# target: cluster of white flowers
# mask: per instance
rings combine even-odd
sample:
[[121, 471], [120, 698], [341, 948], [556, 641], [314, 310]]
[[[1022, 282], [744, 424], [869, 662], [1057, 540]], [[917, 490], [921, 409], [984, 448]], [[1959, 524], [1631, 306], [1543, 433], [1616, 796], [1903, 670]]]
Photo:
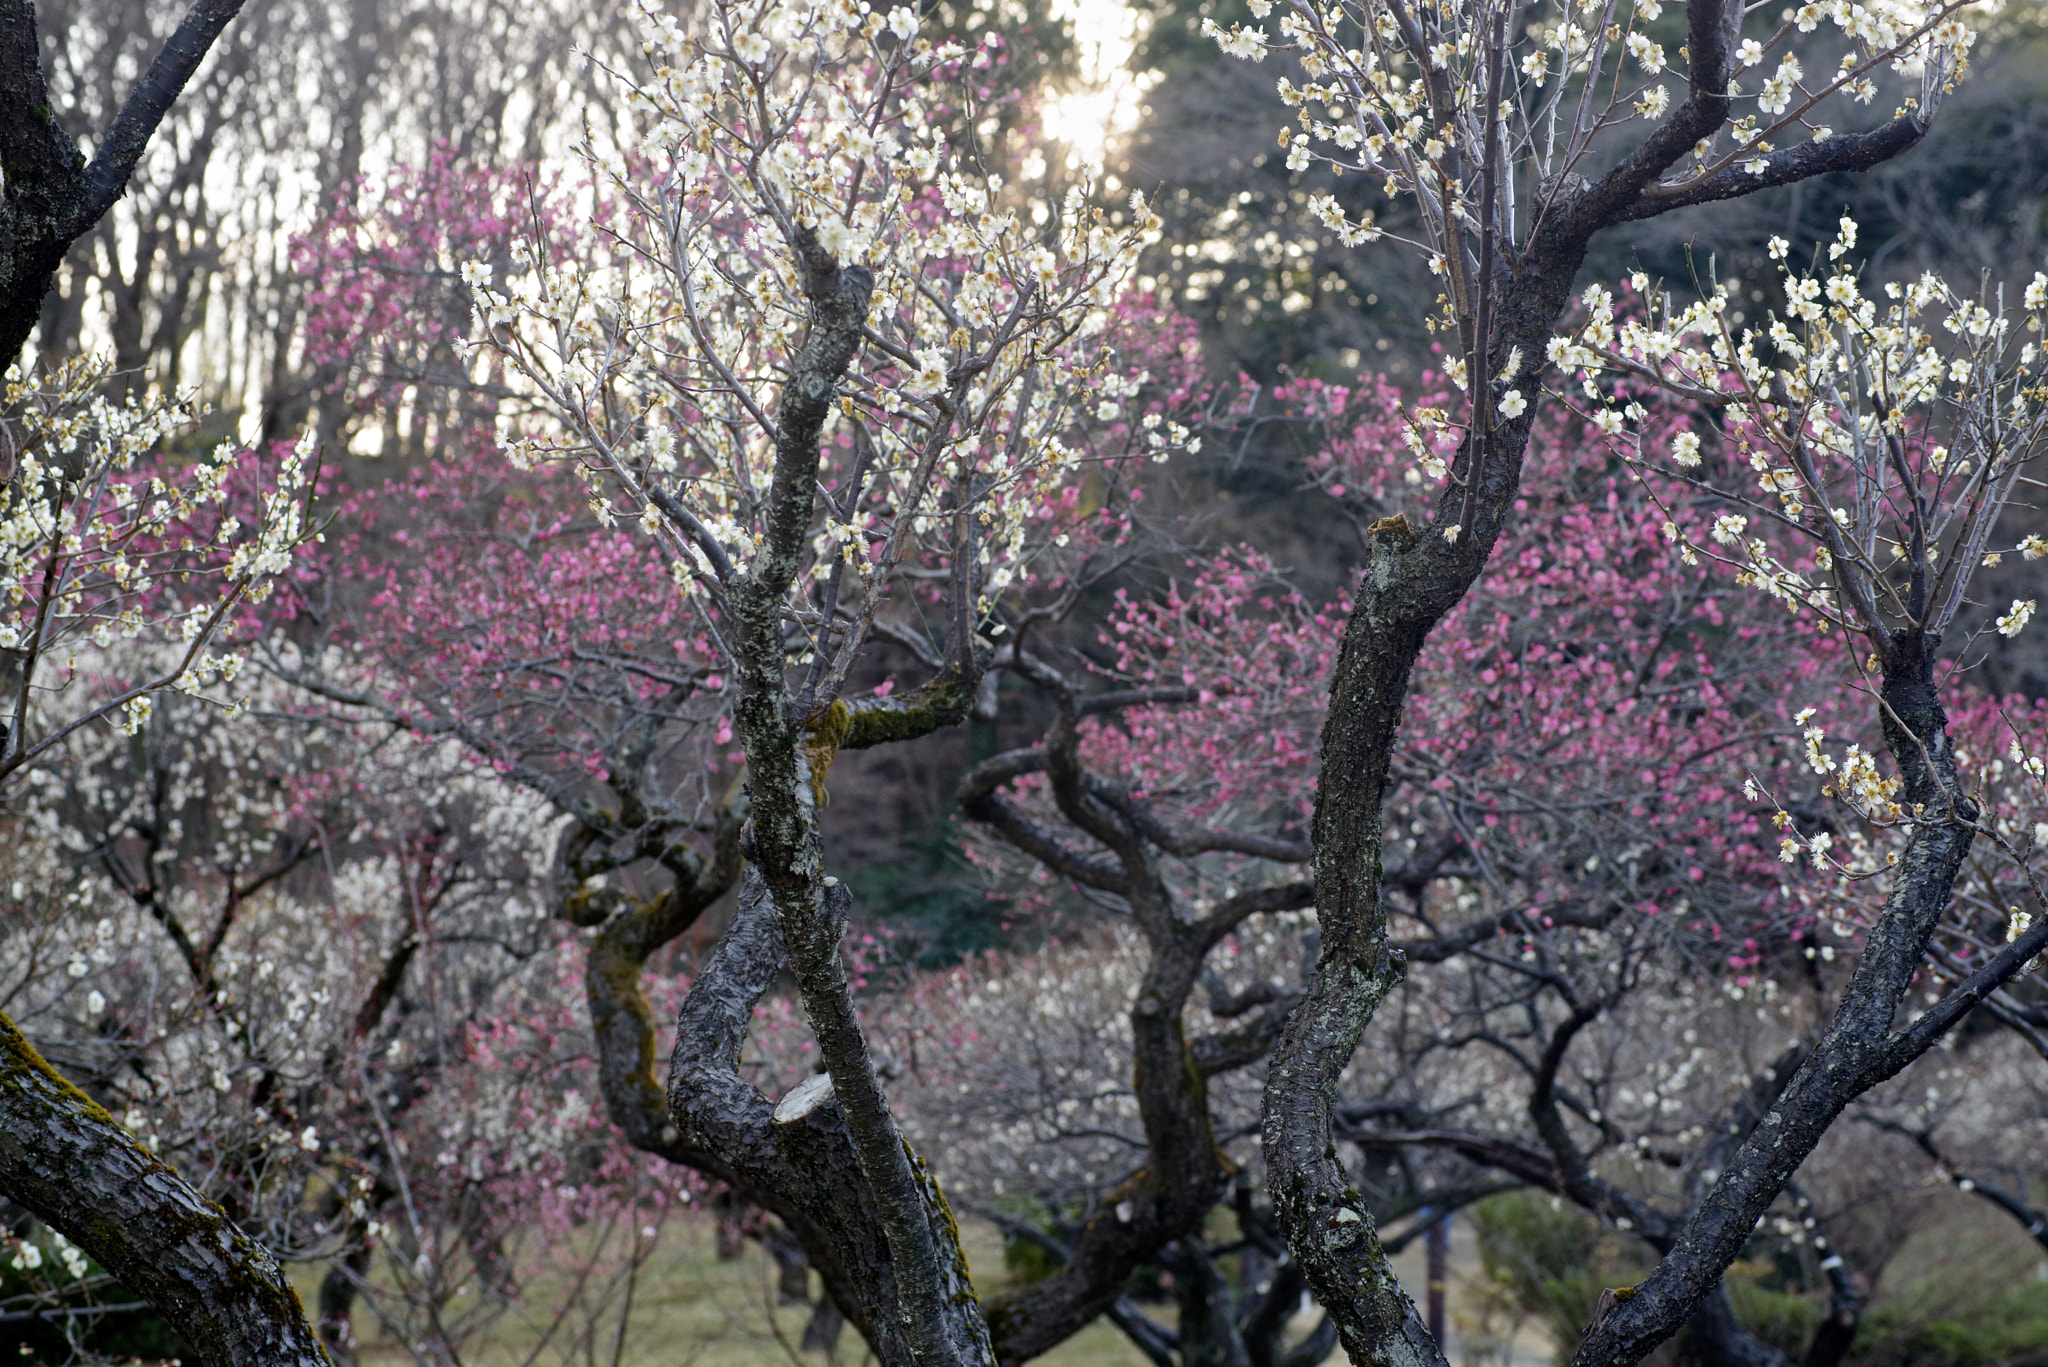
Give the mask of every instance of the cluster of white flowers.
[[[1025, 958], [976, 960], [921, 983], [918, 998], [900, 1003], [877, 1026], [885, 1047], [931, 1061], [897, 1085], [907, 1130], [943, 1167], [945, 1186], [973, 1205], [1001, 1209], [1027, 1202], [1108, 1192], [1126, 1176], [1128, 1155], [1143, 1133], [1132, 1085], [1131, 1008], [1144, 983], [1151, 952], [1137, 928], [1126, 925], [1093, 929], [1067, 944]], [[1208, 956], [1214, 983], [1287, 982], [1297, 972], [1306, 913], [1284, 913], [1257, 918]], [[1260, 1079], [1253, 1070], [1208, 1078], [1205, 1097], [1236, 1162], [1254, 1162]], [[1208, 994], [1197, 992], [1185, 1011], [1185, 1029], [1192, 1038], [1230, 1028], [1207, 1010]]]
[[264, 497], [263, 517], [253, 539], [235, 547], [226, 569], [231, 583], [253, 582], [252, 596], [259, 597], [267, 591], [269, 582], [288, 568], [295, 552], [309, 538], [306, 511], [312, 476], [308, 467], [317, 450], [316, 436], [309, 430], [280, 464], [274, 486]]
[[2015, 599], [2008, 613], [1998, 618], [1996, 625], [1999, 634], [2008, 638], [2017, 637], [2035, 613], [2036, 605], [2034, 600], [2021, 600]]
[[[115, 403], [104, 396], [107, 366], [80, 359], [34, 381], [10, 368], [0, 406], [11, 415], [11, 439], [21, 454], [14, 477], [0, 493], [0, 650], [14, 657], [13, 683], [27, 727], [0, 746], [0, 777], [20, 769], [68, 731], [98, 717], [114, 716], [131, 735], [147, 722], [153, 708], [150, 693], [168, 687], [195, 694], [211, 680], [232, 681], [243, 661], [237, 653], [206, 651], [233, 606], [262, 599], [314, 531], [307, 520], [313, 446], [310, 436], [281, 462], [253, 526], [228, 513], [229, 479], [242, 455], [229, 443], [190, 465], [145, 467], [166, 437], [190, 425], [198, 413], [192, 393]], [[122, 645], [159, 632], [176, 647], [157, 670], [137, 677], [113, 665], [151, 653]]]
[[[1269, 52], [1288, 54], [1299, 68], [1278, 80], [1279, 95], [1295, 116], [1277, 135], [1290, 173], [1316, 166], [1379, 179], [1388, 198], [1408, 197], [1419, 211], [1414, 236], [1389, 235], [1368, 215], [1353, 219], [1329, 192], [1313, 195], [1310, 217], [1345, 247], [1392, 237], [1422, 252], [1445, 287], [1427, 327], [1455, 338], [1472, 364], [1492, 282], [1484, 277], [1490, 253], [1514, 250], [1557, 200], [1611, 157], [1612, 129], [1657, 123], [1673, 106], [1673, 93], [1662, 80], [1680, 72], [1658, 39], [1661, 0], [1557, 0], [1525, 10], [1487, 0], [1435, 0], [1411, 6], [1384, 0], [1255, 0], [1252, 18], [1278, 24], [1203, 22], [1203, 31], [1232, 55], [1261, 62]], [[1827, 140], [1826, 107], [1842, 99], [1870, 103], [1887, 72], [1899, 82], [1897, 117], [1924, 118], [1954, 84], [1974, 40], [1960, 0], [1812, 0], [1784, 11], [1769, 31], [1739, 39], [1730, 63], [1740, 72], [1778, 59], [1759, 90], [1728, 81], [1737, 112], [1655, 187], [1659, 196], [1682, 196], [1714, 178], [1744, 172], [1761, 177], [1799, 150], [1790, 140]], [[1805, 37], [1825, 25], [1833, 29], [1839, 60], [1823, 59], [1824, 39]], [[1512, 420], [1517, 403], [1502, 396], [1501, 417]], [[1474, 405], [1484, 411], [1491, 395], [1474, 392]]]
[[[1031, 554], [1031, 523], [1055, 484], [1072, 478], [1083, 451], [1077, 428], [1116, 421], [1147, 376], [1122, 372], [1112, 340], [1115, 310], [1158, 223], [1141, 196], [1104, 210], [1079, 186], [1060, 204], [1027, 206], [950, 139], [934, 112], [960, 48], [919, 37], [911, 9], [883, 14], [853, 0], [717, 0], [684, 19], [648, 12], [643, 39], [653, 78], [620, 77], [644, 126], [632, 135], [636, 160], [585, 145], [601, 220], [590, 233], [523, 242], [503, 278], [474, 263], [463, 272], [477, 303], [478, 343], [533, 392], [546, 416], [539, 425], [505, 425], [504, 446], [516, 463], [567, 458], [587, 470], [599, 518], [637, 518], [701, 576], [714, 572], [707, 541], [738, 563], [758, 548], [774, 450], [775, 409], [810, 317], [799, 243], [808, 231], [837, 264], [873, 271], [865, 344], [844, 378], [826, 453], [838, 508], [796, 592], [849, 567], [870, 600], [897, 564], [931, 552], [971, 512], [985, 593], [1001, 591]], [[1192, 443], [1186, 428], [1148, 429], [1141, 447], [1154, 453]], [[664, 494], [688, 513], [681, 525], [662, 510]]]
[[[1773, 240], [1787, 307], [1752, 326], [1739, 326], [1732, 282], [1679, 309], [1665, 296], [1642, 318], [1617, 320], [1611, 295], [1597, 286], [1585, 291], [1585, 322], [1549, 344], [1550, 360], [1576, 373], [1596, 420], [1640, 474], [1655, 470], [1757, 511], [1794, 533], [1789, 544], [1746, 534], [1750, 517], [1730, 512], [1714, 519], [1710, 546], [1669, 529], [1690, 560], [1704, 554], [1734, 569], [1737, 579], [1830, 626], [1868, 633], [1889, 622], [1942, 621], [1960, 605], [1972, 572], [2009, 554], [1988, 542], [2024, 465], [2048, 443], [2048, 358], [2036, 340], [2048, 299], [2048, 276], [2037, 275], [2025, 296], [2037, 302], [2015, 317], [1997, 291], [1967, 298], [1930, 274], [1867, 297], [1851, 259], [1857, 225], [1846, 217], [1828, 251], [1826, 275], [1801, 273], [1788, 259], [1787, 243]], [[1700, 435], [1681, 432], [1666, 450], [1651, 449], [1642, 433], [1598, 418], [1626, 412], [1623, 397], [1603, 398], [1604, 385], [1644, 382], [1726, 414], [1721, 467], [1704, 469]], [[1994, 625], [2003, 636], [2016, 636], [2032, 617], [2033, 603], [2017, 601]], [[2012, 550], [2034, 559], [2048, 546], [2030, 537]], [[1924, 584], [1917, 599], [1907, 588], [1915, 574]], [[1746, 470], [1747, 490], [1728, 480]]]
[[[551, 820], [546, 803], [469, 761], [462, 745], [377, 747], [349, 726], [302, 722], [291, 715], [295, 693], [276, 679], [252, 670], [251, 713], [224, 727], [211, 706], [171, 692], [159, 698], [150, 747], [82, 727], [42, 771], [32, 815], [9, 817], [0, 862], [0, 964], [16, 987], [15, 1009], [41, 1046], [104, 1084], [100, 1094], [123, 1125], [208, 1194], [234, 1201], [245, 1228], [288, 1259], [335, 1254], [387, 1162], [427, 1167], [436, 1112], [409, 1102], [378, 1117], [390, 1135], [365, 1118], [362, 1080], [432, 1076], [464, 1120], [518, 1133], [517, 1157], [531, 1168], [589, 1148], [591, 1116], [536, 1114], [526, 1087], [552, 1094], [590, 1048], [573, 1030], [583, 1008], [576, 977], [581, 957], [538, 906], [534, 833]], [[540, 1033], [567, 1031], [571, 1040], [554, 1070], [484, 1066], [446, 1043], [489, 1028], [495, 1011]], [[11, 1250], [18, 1271], [56, 1265], [81, 1276], [82, 1254], [47, 1234]], [[397, 970], [409, 999], [376, 1013], [380, 982]], [[144, 641], [111, 648], [150, 654], [132, 669], [154, 669], [166, 645]], [[414, 1172], [414, 1200], [449, 1200], [448, 1183], [432, 1188]], [[507, 1181], [496, 1154], [480, 1181]], [[456, 994], [434, 985], [447, 973], [466, 985]], [[435, 1252], [459, 1264], [462, 1249]]]

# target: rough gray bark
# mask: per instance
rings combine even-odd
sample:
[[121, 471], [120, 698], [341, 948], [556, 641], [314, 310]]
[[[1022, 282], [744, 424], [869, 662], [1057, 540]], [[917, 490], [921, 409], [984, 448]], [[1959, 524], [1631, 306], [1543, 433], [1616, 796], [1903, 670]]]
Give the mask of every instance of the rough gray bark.
[[0, 367], [13, 363], [38, 323], [43, 300], [70, 244], [94, 225], [118, 200], [160, 121], [244, 0], [197, 0], [131, 93], [88, 166], [51, 107], [38, 45], [34, 7], [30, 0], [0, 0], [0, 167], [5, 167], [4, 191], [0, 191]]
[[876, 1218], [841, 1221], [848, 1202], [863, 1203], [862, 1181], [843, 1128], [829, 1113], [802, 1131], [774, 1123], [774, 1105], [740, 1078], [735, 1066], [753, 1003], [777, 974], [783, 957], [762, 882], [754, 875], [744, 885], [738, 916], [698, 979], [682, 1012], [667, 1091], [657, 1080], [655, 1018], [641, 985], [648, 958], [696, 923], [703, 911], [741, 881], [738, 836], [745, 805], [734, 803], [720, 811], [710, 860], [679, 848], [662, 859], [677, 881], [652, 901], [581, 889], [582, 851], [601, 841], [582, 828], [565, 840], [565, 893], [556, 914], [573, 923], [597, 927], [586, 952], [585, 985], [603, 1098], [610, 1118], [634, 1147], [728, 1183], [744, 1199], [777, 1216], [825, 1283], [829, 1313], [847, 1317], [884, 1362], [907, 1362], [908, 1349], [891, 1330], [898, 1318], [886, 1244], [875, 1236]]
[[[735, 799], [719, 810], [708, 859], [678, 845], [658, 855], [676, 882], [661, 895], [646, 902], [609, 889], [585, 890], [582, 879], [616, 864], [609, 833], [575, 827], [558, 856], [562, 889], [556, 915], [595, 930], [586, 952], [585, 985], [606, 1112], [633, 1146], [729, 1184], [745, 1200], [775, 1215], [825, 1284], [827, 1298], [814, 1315], [814, 1327], [835, 1326], [842, 1315], [887, 1364], [913, 1360], [900, 1329], [893, 1265], [874, 1206], [832, 1093], [793, 1123], [740, 1076], [735, 1066], [754, 1002], [777, 976], [785, 959], [772, 903], [757, 872], [742, 881], [738, 839], [747, 805]], [[697, 979], [679, 1020], [667, 1093], [655, 1077], [656, 1023], [641, 982], [649, 957], [690, 928], [710, 905], [737, 885], [742, 889], [738, 914]], [[863, 745], [924, 722], [930, 697], [922, 692], [848, 709], [847, 745]]]
[[[851, 708], [836, 699], [799, 716], [786, 682], [782, 613], [812, 526], [823, 425], [833, 411], [837, 385], [861, 345], [874, 279], [864, 266], [840, 266], [806, 227], [792, 238], [810, 307], [809, 331], [793, 359], [776, 418], [775, 453], [760, 549], [728, 588], [739, 699], [734, 714], [748, 761], [750, 857], [775, 903], [784, 945], [856, 1154], [863, 1191], [872, 1199], [892, 1267], [900, 1332], [918, 1367], [987, 1362], [991, 1354], [987, 1330], [975, 1306], [952, 1217], [898, 1129], [877, 1079], [838, 956], [848, 896], [823, 871], [818, 817], [825, 769], [841, 745], [916, 734], [964, 716], [977, 679], [945, 679], [926, 686], [923, 708]], [[972, 643], [962, 638], [955, 657], [971, 659]]]
[[641, 985], [648, 958], [693, 926], [708, 907], [736, 885], [739, 877], [738, 834], [741, 813], [729, 804], [716, 814], [712, 856], [707, 860], [685, 846], [668, 850], [661, 860], [675, 880], [669, 889], [645, 902], [610, 889], [591, 891], [583, 888], [583, 878], [612, 864], [612, 860], [585, 862], [589, 851], [609, 844], [603, 833], [577, 826], [564, 836], [557, 858], [559, 882], [557, 918], [596, 929], [586, 949], [584, 975], [586, 1002], [595, 1041], [600, 1089], [609, 1117], [633, 1147], [700, 1169], [706, 1157], [681, 1145], [669, 1117], [669, 1101], [656, 1075], [655, 1017]]
[[[1388, 1266], [1365, 1203], [1338, 1161], [1331, 1121], [1335, 1088], [1371, 1017], [1404, 970], [1403, 959], [1388, 941], [1381, 891], [1381, 811], [1392, 747], [1412, 669], [1428, 633], [1460, 599], [1484, 567], [1518, 487], [1529, 420], [1525, 415], [1461, 451], [1457, 469], [1477, 484], [1478, 519], [1453, 543], [1394, 518], [1376, 525], [1368, 538], [1368, 560], [1342, 644], [1322, 744], [1321, 774], [1312, 833], [1317, 911], [1322, 937], [1316, 972], [1273, 1057], [1266, 1086], [1264, 1139], [1276, 1210], [1316, 1298], [1331, 1312], [1354, 1364], [1393, 1367], [1442, 1363], [1442, 1356]], [[1508, 287], [1497, 354], [1519, 344], [1526, 358], [1539, 357], [1583, 253], [1583, 240], [1558, 244], [1553, 260]]]
[[[839, 1104], [827, 1091], [818, 1104], [783, 1111], [742, 1077], [737, 1065], [755, 1003], [779, 975], [785, 962], [776, 909], [758, 872], [747, 872], [733, 919], [693, 983], [679, 1017], [669, 1076], [668, 1155], [726, 1180], [752, 1201], [775, 1214], [794, 1234], [840, 1310], [890, 1367], [917, 1361], [901, 1315], [893, 1254]], [[962, 1264], [949, 1268], [946, 1290], [973, 1314], [973, 1296]], [[914, 1171], [933, 1210], [943, 1212], [941, 1199], [921, 1164]]]
[[242, 1234], [219, 1208], [203, 1198], [144, 1148], [101, 1107], [59, 1076], [4, 1015], [0, 1018], [0, 1192], [61, 1233], [150, 1303], [207, 1367], [325, 1367], [328, 1361], [296, 1295], [267, 1250]]

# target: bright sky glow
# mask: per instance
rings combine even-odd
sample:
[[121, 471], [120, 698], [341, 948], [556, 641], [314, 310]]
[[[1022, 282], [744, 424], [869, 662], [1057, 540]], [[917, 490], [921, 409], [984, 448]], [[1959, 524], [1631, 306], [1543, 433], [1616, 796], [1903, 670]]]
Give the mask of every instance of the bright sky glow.
[[1072, 20], [1078, 51], [1079, 79], [1073, 88], [1048, 100], [1045, 112], [1045, 133], [1068, 148], [1070, 164], [1101, 168], [1112, 140], [1134, 127], [1142, 110], [1141, 98], [1152, 82], [1126, 69], [1138, 37], [1140, 13], [1118, 0], [1057, 0], [1052, 17]]

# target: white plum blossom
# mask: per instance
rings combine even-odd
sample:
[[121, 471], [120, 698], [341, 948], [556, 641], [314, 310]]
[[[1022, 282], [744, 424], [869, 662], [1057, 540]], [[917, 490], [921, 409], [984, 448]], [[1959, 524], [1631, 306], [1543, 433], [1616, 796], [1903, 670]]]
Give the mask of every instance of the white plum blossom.
[[[1488, 289], [1475, 274], [1487, 250], [1526, 250], [1526, 235], [1555, 197], [1602, 175], [1609, 131], [1632, 121], [1662, 121], [1672, 108], [1672, 88], [1656, 80], [1670, 71], [1656, 0], [1600, 11], [1566, 6], [1554, 16], [1512, 21], [1496, 35], [1482, 12], [1456, 6], [1415, 9], [1372, 0], [1318, 6], [1309, 0], [1260, 0], [1253, 17], [1279, 14], [1277, 30], [1204, 18], [1200, 29], [1229, 55], [1261, 61], [1269, 50], [1293, 53], [1300, 68], [1276, 82], [1281, 99], [1296, 117], [1277, 137], [1283, 164], [1291, 175], [1325, 163], [1333, 173], [1367, 175], [1389, 196], [1412, 200], [1416, 227], [1399, 234], [1356, 229], [1328, 191], [1309, 195], [1309, 215], [1348, 247], [1391, 237], [1419, 251], [1444, 288], [1425, 327], [1471, 351]], [[1826, 104], [1875, 98], [1879, 76], [1904, 83], [1897, 118], [1924, 118], [1959, 76], [1975, 34], [1962, 22], [1963, 0], [1912, 7], [1844, 0], [1832, 5], [1808, 4], [1768, 20], [1743, 10], [1728, 54], [1739, 69], [1758, 67], [1777, 52], [1776, 70], [1748, 93], [1731, 81], [1727, 139], [1706, 136], [1657, 189], [1676, 200], [1720, 177], [1712, 198], [1725, 197], [1730, 172], [1764, 180], [1788, 165], [1784, 150], [1790, 139], [1827, 140], [1832, 130], [1815, 120]], [[1851, 303], [1852, 280], [1798, 281], [1793, 316], [1815, 322], [1829, 301]], [[1825, 22], [1835, 30], [1832, 52], [1817, 38], [1793, 47], [1792, 34], [1813, 32]], [[1491, 84], [1501, 86], [1498, 101], [1476, 96]], [[1506, 161], [1491, 164], [1481, 149], [1499, 149]]]
[[[190, 392], [116, 404], [103, 395], [107, 363], [76, 359], [31, 380], [12, 367], [0, 391], [19, 455], [17, 477], [0, 490], [0, 647], [15, 652], [7, 710], [27, 721], [0, 743], [0, 787], [33, 767], [52, 744], [76, 727], [105, 719], [134, 735], [149, 718], [150, 693], [182, 684], [196, 692], [215, 679], [231, 679], [240, 654], [209, 655], [207, 649], [238, 604], [261, 601], [313, 533], [306, 514], [316, 450], [309, 434], [278, 466], [257, 518], [248, 525], [227, 511], [233, 476], [255, 464], [230, 443], [188, 462], [159, 461], [162, 443], [201, 411]], [[180, 648], [147, 676], [122, 678], [109, 653], [145, 634], [167, 638]]]
[[[721, 579], [764, 543], [763, 501], [778, 453], [774, 421], [822, 279], [863, 282], [859, 344], [831, 385], [822, 443], [833, 452], [859, 442], [859, 460], [828, 486], [853, 502], [833, 515], [788, 591], [795, 598], [826, 582], [861, 634], [906, 560], [936, 555], [947, 537], [972, 535], [991, 605], [1038, 549], [1039, 513], [1058, 486], [1076, 476], [1098, 436], [1159, 460], [1193, 442], [1187, 429], [1100, 432], [1148, 383], [1122, 366], [1118, 328], [1158, 221], [1141, 194], [1109, 205], [1078, 183], [1058, 206], [1032, 202], [952, 138], [949, 82], [967, 49], [920, 32], [917, 6], [869, 7], [852, 0], [711, 0], [679, 18], [645, 6], [641, 33], [652, 76], [613, 74], [634, 114], [632, 147], [612, 147], [595, 132], [577, 150], [609, 215], [602, 229], [518, 242], [496, 285], [468, 270], [483, 316], [469, 355], [518, 395], [523, 417], [502, 423], [499, 443], [515, 467], [553, 461], [577, 470], [600, 525], [636, 528], [666, 545], [693, 607], [709, 612]], [[835, 642], [828, 694], [858, 651]]]

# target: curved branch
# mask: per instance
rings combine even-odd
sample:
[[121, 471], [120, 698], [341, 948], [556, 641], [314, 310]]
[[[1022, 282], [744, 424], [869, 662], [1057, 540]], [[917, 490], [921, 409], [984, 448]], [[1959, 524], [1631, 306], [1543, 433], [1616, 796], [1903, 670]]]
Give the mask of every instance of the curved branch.
[[1689, 92], [1686, 101], [1654, 132], [1592, 185], [1554, 208], [1560, 238], [1581, 243], [1603, 228], [1622, 220], [1655, 179], [1726, 122], [1732, 105], [1728, 90], [1732, 74], [1732, 51], [1739, 36], [1744, 10], [1743, 0], [1691, 0], [1687, 7], [1688, 29]]
[[774, 906], [757, 875], [748, 875], [726, 930], [693, 981], [678, 1018], [668, 1078], [666, 1132], [654, 1134], [658, 1152], [731, 1184], [750, 1201], [775, 1214], [794, 1234], [834, 1302], [885, 1364], [902, 1367], [913, 1360], [903, 1333], [889, 1246], [836, 1102], [827, 1094], [822, 1103], [779, 1121], [775, 1104], [741, 1076], [738, 1064], [755, 1005], [783, 970], [784, 956]]
[[1088, 887], [1122, 896], [1129, 890], [1126, 870], [1118, 864], [1077, 850], [1001, 793], [1000, 788], [1018, 776], [1045, 771], [1049, 761], [1043, 746], [1004, 752], [982, 762], [963, 777], [957, 794], [964, 815], [992, 829], [1011, 845], [1057, 873]]
[[294, 1291], [267, 1250], [240, 1232], [219, 1207], [206, 1200], [145, 1149], [101, 1107], [57, 1074], [6, 1016], [0, 1014], [0, 1192], [61, 1233], [148, 1301], [208, 1367], [327, 1367], [328, 1361]]
[[1213, 828], [1180, 829], [1157, 815], [1150, 803], [1135, 797], [1120, 785], [1091, 773], [1084, 780], [1088, 792], [1116, 809], [1145, 838], [1167, 852], [1184, 858], [1217, 851], [1235, 852], [1285, 863], [1307, 862], [1311, 852], [1306, 842]]
[[1196, 1070], [1204, 1077], [1211, 1077], [1256, 1063], [1268, 1055], [1284, 1030], [1288, 1017], [1301, 999], [1300, 992], [1288, 992], [1278, 996], [1267, 1009], [1252, 1020], [1231, 1030], [1199, 1036], [1190, 1042], [1190, 1050]]
[[[700, 1167], [700, 1154], [682, 1145], [676, 1127], [670, 1122], [668, 1100], [655, 1075], [656, 1042], [654, 1013], [643, 992], [642, 977], [648, 958], [698, 921], [704, 911], [739, 879], [738, 820], [729, 812], [721, 823], [713, 860], [678, 872], [674, 886], [649, 902], [618, 898], [622, 904], [603, 916], [585, 954], [586, 1000], [596, 1047], [601, 1092], [610, 1118], [634, 1147], [691, 1167]], [[590, 924], [598, 895], [577, 888], [564, 897], [556, 915], [575, 924]]]
[[1931, 122], [1925, 111], [1917, 111], [1860, 133], [1836, 135], [1824, 141], [1810, 142], [1766, 154], [1668, 192], [1652, 188], [1617, 214], [1614, 223], [1651, 218], [1676, 208], [1740, 197], [1760, 190], [1829, 174], [1866, 170], [1900, 155], [1923, 139]]
[[1670, 1336], [1714, 1289], [1778, 1194], [1850, 1101], [1913, 1061], [2048, 942], [2048, 925], [2031, 929], [1896, 1035], [1892, 1024], [1924, 962], [1928, 940], [1950, 900], [1953, 882], [1971, 847], [1977, 810], [1961, 791], [1943, 709], [1932, 676], [1932, 644], [1914, 631], [1895, 634], [1885, 666], [1881, 718], [1888, 746], [1905, 782], [1905, 799], [1919, 815], [1895, 870], [1892, 887], [1828, 1027], [1680, 1230], [1672, 1251], [1632, 1295], [1597, 1325], [1574, 1355], [1574, 1367], [1628, 1367]]

